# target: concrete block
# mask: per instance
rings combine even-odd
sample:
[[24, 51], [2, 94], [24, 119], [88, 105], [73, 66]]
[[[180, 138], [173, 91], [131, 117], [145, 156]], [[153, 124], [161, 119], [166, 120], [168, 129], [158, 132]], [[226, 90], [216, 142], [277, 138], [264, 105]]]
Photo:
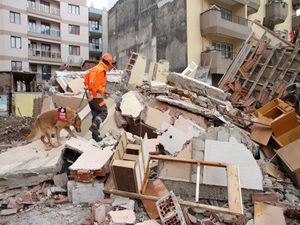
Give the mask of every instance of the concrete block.
[[110, 215], [113, 224], [134, 224], [136, 219], [136, 216], [133, 210], [121, 210], [117, 211], [113, 211], [109, 212], [109, 217]]
[[133, 91], [129, 91], [131, 92], [128, 92], [122, 96], [122, 99], [120, 107], [121, 111], [123, 116], [129, 116], [134, 118], [138, 118], [144, 108], [144, 105], [139, 99], [136, 95], [138, 95], [138, 93]]
[[218, 141], [227, 142], [229, 141], [230, 133], [229, 134], [229, 129], [226, 127], [218, 127], [218, 131], [217, 138]]
[[0, 212], [0, 216], [6, 216], [10, 215], [15, 214], [17, 213], [18, 209], [14, 208], [15, 209], [2, 209]]
[[106, 217], [106, 210], [105, 205], [99, 204], [101, 205], [97, 204], [94, 204], [92, 207], [92, 217], [93, 221], [98, 223], [100, 224], [104, 222]]
[[239, 143], [241, 143], [242, 137], [242, 135], [240, 129], [236, 127], [232, 127], [234, 128], [230, 128], [230, 136], [234, 137], [237, 141]]
[[58, 187], [66, 188], [67, 187], [68, 177], [66, 173], [62, 173], [64, 174], [59, 174], [54, 176], [53, 178], [54, 184]]
[[217, 128], [213, 127], [211, 127], [207, 129], [206, 139], [211, 140], [217, 140], [218, 135], [218, 131]]
[[104, 185], [105, 184], [96, 182], [94, 183], [84, 183], [72, 181], [68, 181], [68, 196], [70, 200], [74, 204], [79, 204], [86, 203], [91, 204], [103, 199], [104, 199], [104, 195], [103, 191]]
[[193, 152], [196, 151], [204, 151], [205, 149], [205, 140], [203, 140], [199, 138], [193, 138], [192, 141]]

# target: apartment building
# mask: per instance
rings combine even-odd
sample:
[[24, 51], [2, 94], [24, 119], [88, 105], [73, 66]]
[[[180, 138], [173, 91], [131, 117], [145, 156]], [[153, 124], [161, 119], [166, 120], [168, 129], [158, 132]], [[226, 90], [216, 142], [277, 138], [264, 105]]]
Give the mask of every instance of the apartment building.
[[107, 52], [108, 39], [107, 22], [107, 13], [106, 9], [98, 9], [90, 6], [89, 11], [89, 59], [94, 61], [98, 61], [101, 57], [103, 52]]
[[137, 51], [143, 54], [149, 59], [156, 61], [163, 59], [167, 59], [170, 63], [170, 69], [177, 72], [182, 72], [187, 65], [193, 61], [199, 65], [209, 66], [210, 70], [210, 77], [209, 82], [215, 85], [225, 72], [243, 43], [247, 38], [251, 31], [250, 26], [251, 20], [257, 20], [280, 34], [285, 33], [285, 38], [289, 38], [287, 34], [292, 30], [292, 21], [296, 21], [295, 3], [300, 1], [284, 0], [285, 1], [276, 0], [197, 0], [151, 1], [119, 0], [116, 4], [109, 12], [108, 18], [109, 28], [109, 51], [116, 55], [119, 67], [125, 66], [131, 51]]
[[0, 40], [2, 44], [0, 46], [0, 71], [27, 71], [36, 72], [40, 75], [39, 78], [48, 79], [54, 71], [58, 69], [62, 64], [75, 65], [79, 65], [89, 58], [88, 31], [88, 9], [86, 0], [2, 0], [0, 4], [0, 13], [1, 17], [0, 24]]

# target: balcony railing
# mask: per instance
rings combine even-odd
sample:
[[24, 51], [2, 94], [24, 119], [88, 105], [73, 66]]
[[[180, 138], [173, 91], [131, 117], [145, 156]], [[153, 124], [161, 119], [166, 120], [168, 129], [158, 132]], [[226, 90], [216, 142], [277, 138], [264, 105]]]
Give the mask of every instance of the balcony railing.
[[34, 33], [42, 34], [51, 36], [56, 37], [60, 37], [60, 32], [59, 30], [51, 29], [41, 29], [41, 27], [37, 27], [35, 28], [28, 28], [28, 31]]
[[100, 51], [101, 53], [102, 49], [102, 46], [99, 44], [94, 44], [90, 43], [89, 46], [90, 51]]
[[60, 60], [61, 58], [61, 54], [60, 52], [56, 52], [41, 50], [30, 48], [28, 50], [28, 55], [34, 57], [36, 57], [42, 59], [44, 58], [49, 59], [56, 59]]
[[235, 55], [236, 54], [230, 51], [228, 52], [224, 52], [217, 50], [207, 50], [209, 51], [202, 52], [201, 55], [201, 60], [203, 64], [211, 63], [210, 64], [210, 72], [213, 74], [224, 74], [231, 63]]
[[97, 27], [89, 26], [89, 31], [93, 32], [102, 33], [102, 26]]
[[[228, 12], [223, 9], [221, 9], [219, 10], [221, 14], [221, 18], [229, 21], [234, 23], [246, 26], [248, 25], [248, 20], [245, 18], [244, 18], [230, 14], [226, 13]], [[215, 10], [214, 8], [213, 10]]]
[[91, 13], [101, 15], [102, 14], [102, 10], [100, 9], [95, 8], [93, 7], [89, 7], [88, 11], [89, 9], [89, 13]]
[[58, 16], [60, 16], [60, 9], [58, 8], [51, 7], [41, 4], [37, 3], [27, 2], [27, 7], [30, 9], [38, 11], [44, 13], [53, 15]]

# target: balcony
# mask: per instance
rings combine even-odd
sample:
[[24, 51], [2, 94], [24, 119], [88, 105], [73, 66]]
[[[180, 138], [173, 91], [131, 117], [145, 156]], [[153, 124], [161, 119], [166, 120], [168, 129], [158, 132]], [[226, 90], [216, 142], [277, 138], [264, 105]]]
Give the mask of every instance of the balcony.
[[264, 25], [272, 29], [272, 25], [274, 28], [274, 25], [279, 24], [284, 22], [287, 17], [288, 13], [288, 4], [282, 1], [278, 0], [277, 1], [273, 0], [275, 1], [269, 1], [268, 5], [267, 3], [266, 6], [266, 16], [264, 19]]
[[247, 7], [248, 15], [252, 14], [257, 12], [260, 6], [260, 0], [250, 0], [248, 3]]
[[102, 10], [100, 9], [95, 8], [93, 7], [89, 7], [88, 12], [89, 10], [89, 13], [101, 15], [102, 14]]
[[292, 19], [292, 30], [295, 30], [300, 29], [300, 15], [298, 16], [293, 16]]
[[61, 53], [60, 52], [56, 52], [46, 51], [30, 48], [29, 47], [28, 52], [29, 60], [44, 61], [48, 62], [46, 63], [54, 62], [61, 63], [62, 61], [61, 57]]
[[213, 74], [224, 74], [232, 62], [233, 61], [232, 56], [233, 58], [233, 54], [231, 52], [231, 57], [224, 57], [220, 51], [212, 50], [213, 51], [202, 52], [201, 55], [201, 60], [203, 65], [206, 64], [210, 63], [210, 73]]
[[102, 33], [102, 26], [97, 27], [89, 26], [89, 31], [91, 32], [98, 33]]
[[90, 43], [89, 46], [89, 50], [92, 52], [102, 52], [102, 46], [99, 44], [94, 44]]
[[55, 19], [60, 19], [60, 10], [59, 8], [51, 7], [41, 4], [37, 3], [27, 2], [27, 11], [30, 13], [37, 14], [41, 16], [51, 17]]
[[243, 4], [244, 5], [245, 4], [245, 0], [218, 0], [218, 1], [228, 5], [232, 5], [233, 6], [239, 4]]
[[292, 5], [294, 10], [296, 10], [300, 8], [300, 0], [292, 0]]
[[211, 9], [201, 13], [200, 18], [200, 25], [201, 35], [203, 36], [212, 35], [223, 36], [230, 38], [236, 38], [241, 40], [245, 40], [247, 39], [249, 35], [251, 30], [248, 26], [248, 20], [244, 18], [239, 17], [232, 15], [225, 14], [223, 10], [222, 9], [218, 9], [214, 8], [216, 9]]
[[28, 35], [31, 36], [38, 38], [44, 38], [53, 40], [58, 41], [60, 41], [60, 32], [59, 30], [49, 29], [45, 30], [40, 27], [36, 27], [34, 28], [29, 28], [28, 31]]

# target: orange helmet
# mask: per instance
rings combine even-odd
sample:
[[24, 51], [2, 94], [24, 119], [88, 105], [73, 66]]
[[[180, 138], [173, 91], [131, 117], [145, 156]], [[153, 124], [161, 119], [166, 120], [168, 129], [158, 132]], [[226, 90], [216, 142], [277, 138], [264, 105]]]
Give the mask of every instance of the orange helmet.
[[111, 67], [113, 63], [113, 59], [111, 54], [107, 53], [106, 53], [102, 55], [102, 60], [104, 60], [109, 63], [109, 64]]

